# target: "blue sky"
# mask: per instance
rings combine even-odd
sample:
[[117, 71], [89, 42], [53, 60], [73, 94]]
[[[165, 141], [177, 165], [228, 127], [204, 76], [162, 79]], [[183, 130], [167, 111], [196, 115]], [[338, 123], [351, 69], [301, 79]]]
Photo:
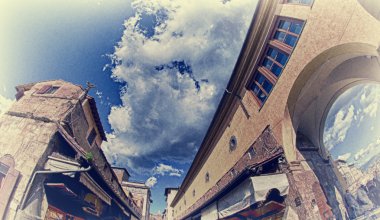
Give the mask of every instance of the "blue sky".
[[[157, 1], [91, 0], [2, 0], [0, 4], [0, 96], [0, 114], [12, 101], [15, 93], [14, 86], [25, 83], [58, 78], [84, 85], [88, 80], [97, 86], [91, 93], [96, 99], [101, 118], [109, 141], [102, 146], [111, 164], [128, 168], [132, 176], [132, 180], [145, 182], [152, 187], [153, 201], [151, 208], [152, 212], [163, 211], [165, 206], [164, 187], [178, 187], [187, 171], [210, 122], [237, 59], [257, 2], [256, 0], [236, 0], [230, 1], [208, 0], [177, 1], [163, 0]], [[325, 131], [325, 143], [335, 158], [342, 156], [353, 162], [364, 164], [371, 155], [380, 151], [380, 124], [378, 119], [380, 94], [379, 87], [374, 85], [362, 85], [352, 89], [341, 96], [332, 108], [328, 116]]]
[[244, 39], [256, 5], [257, 0], [221, 1], [217, 0], [175, 1], [163, 0], [157, 1], [91, 0], [2, 0], [0, 4], [0, 101], [0, 114], [13, 102], [15, 92], [14, 87], [20, 84], [51, 79], [61, 79], [84, 85], [88, 80], [97, 86], [91, 93], [96, 99], [102, 122], [106, 130], [109, 142], [102, 146], [110, 162], [114, 165], [126, 167], [132, 175], [132, 180], [144, 182], [152, 186], [153, 202], [151, 209], [154, 213], [165, 208], [164, 188], [179, 186], [199, 146], [232, 71]]

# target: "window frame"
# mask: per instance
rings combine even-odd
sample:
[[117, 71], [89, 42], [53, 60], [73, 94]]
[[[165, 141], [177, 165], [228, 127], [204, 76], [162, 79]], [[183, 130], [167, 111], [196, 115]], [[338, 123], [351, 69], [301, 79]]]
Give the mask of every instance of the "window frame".
[[58, 85], [43, 85], [42, 88], [41, 88], [35, 92], [35, 94], [45, 96], [53, 95], [62, 87]]
[[1, 189], [6, 179], [7, 175], [8, 174], [11, 167], [8, 165], [4, 163], [0, 162], [0, 166], [2, 166], [7, 170], [4, 172], [0, 170], [0, 189]]
[[[267, 38], [264, 44], [264, 49], [261, 53], [260, 57], [254, 67], [252, 71], [253, 73], [251, 77], [250, 82], [247, 86], [247, 90], [249, 90], [252, 94], [259, 107], [259, 111], [261, 110], [277, 83], [288, 63], [291, 57], [293, 51], [296, 46], [303, 31], [305, 27], [306, 20], [302, 20], [294, 18], [282, 16], [276, 16], [275, 20], [272, 25], [270, 29], [270, 33]], [[265, 59], [271, 57], [267, 55], [270, 48], [274, 49], [288, 56], [288, 57], [284, 65], [280, 63], [274, 58], [270, 59], [272, 62], [272, 67], [275, 63], [282, 69], [278, 76], [266, 67], [263, 63]], [[291, 35], [296, 35], [297, 38], [293, 47], [292, 47], [284, 42], [287, 35], [285, 35], [283, 42], [273, 38], [279, 29], [279, 25], [281, 21], [289, 21], [290, 24], [286, 31], [291, 33]], [[256, 81], [258, 73], [262, 74], [265, 79], [269, 81], [273, 85], [269, 93], [265, 90], [261, 84]], [[291, 23], [299, 23], [302, 25], [299, 34], [296, 34], [290, 31]], [[262, 101], [254, 91], [255, 86], [259, 87], [259, 92], [261, 91], [267, 97]]]
[[[90, 132], [87, 136], [87, 138], [86, 138], [88, 143], [90, 147], [92, 147], [96, 141], [97, 133], [94, 127], [93, 126]], [[89, 139], [92, 134], [94, 134], [93, 141], [92, 139], [91, 144]]]

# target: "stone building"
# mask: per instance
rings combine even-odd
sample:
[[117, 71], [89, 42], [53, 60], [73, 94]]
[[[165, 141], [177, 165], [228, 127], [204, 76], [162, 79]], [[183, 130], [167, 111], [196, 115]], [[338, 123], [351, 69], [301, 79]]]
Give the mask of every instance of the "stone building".
[[130, 196], [130, 197], [141, 211], [141, 215], [142, 215], [141, 219], [145, 220], [149, 220], [150, 214], [150, 203], [152, 203], [151, 197], [151, 193], [150, 188], [143, 183], [137, 182], [133, 182], [129, 181], [130, 174], [129, 173], [125, 168], [114, 167], [112, 168], [118, 178], [119, 183], [121, 184], [122, 188], [126, 194]]
[[0, 219], [141, 219], [141, 211], [129, 196], [125, 194], [103, 152], [100, 146], [106, 138], [99, 117], [94, 99], [87, 95], [88, 89], [60, 80], [54, 80], [17, 86], [16, 101], [6, 113], [0, 117]]
[[348, 219], [342, 199], [342, 191], [329, 158], [329, 154], [323, 143], [323, 133], [325, 121], [330, 108], [339, 95], [357, 84], [380, 81], [379, 53], [380, 33], [379, 13], [380, 8], [376, 1], [337, 0], [259, 0], [251, 25], [231, 77], [210, 126], [190, 168], [170, 206], [174, 209], [174, 219], [225, 219], [254, 218], [260, 216], [283, 217], [289, 219]]
[[343, 160], [337, 160], [335, 161], [337, 169], [342, 176], [344, 182], [341, 184], [347, 186], [347, 188], [352, 189], [354, 192], [359, 187], [362, 182], [365, 175], [363, 173], [360, 169], [356, 167], [354, 163], [348, 163], [347, 161]]
[[178, 188], [165, 188], [165, 194], [166, 208], [163, 215], [163, 219], [166, 220], [173, 220], [174, 218], [174, 210], [172, 206], [171, 208], [171, 204], [178, 191]]

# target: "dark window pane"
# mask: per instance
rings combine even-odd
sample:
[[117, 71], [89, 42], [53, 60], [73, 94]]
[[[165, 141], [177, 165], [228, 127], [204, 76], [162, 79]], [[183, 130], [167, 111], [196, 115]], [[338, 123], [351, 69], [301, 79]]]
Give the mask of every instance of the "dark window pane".
[[44, 94], [52, 94], [56, 92], [59, 88], [60, 87], [54, 86], [50, 87]]
[[265, 101], [267, 96], [260, 90], [258, 94], [257, 95], [257, 96], [261, 102], [264, 102]]
[[6, 165], [2, 163], [0, 163], [0, 173], [4, 174], [5, 175], [6, 175], [9, 169], [9, 166]]
[[294, 33], [296, 34], [300, 34], [300, 33], [302, 29], [302, 25], [301, 23], [297, 23], [293, 22], [291, 25], [289, 30]]
[[275, 49], [271, 48], [269, 48], [267, 52], [267, 55], [273, 58], [273, 60], [276, 56], [277, 52]]
[[285, 39], [285, 43], [288, 45], [292, 47], [294, 47], [297, 40], [298, 39], [294, 36], [288, 34]]
[[264, 81], [265, 79], [263, 75], [259, 73], [257, 73], [255, 80], [261, 85]]
[[280, 31], [276, 31], [275, 36], [274, 34], [274, 39], [276, 39], [282, 42], [283, 42], [286, 34], [285, 33]]
[[255, 84], [254, 83], [253, 89], [252, 89], [255, 94], [257, 95], [259, 92], [260, 91], [259, 87]]
[[89, 144], [91, 147], [95, 139], [96, 135], [96, 130], [95, 132], [94, 127], [91, 131], [91, 132], [87, 138]]
[[276, 58], [276, 62], [277, 61], [282, 65], [284, 66], [286, 63], [288, 59], [288, 55], [285, 54], [281, 52], [278, 52], [278, 54]]
[[288, 30], [289, 26], [290, 26], [290, 22], [288, 21], [286, 21], [282, 20], [281, 22], [280, 20], [279, 27], [281, 29]]
[[265, 80], [265, 81], [262, 86], [265, 91], [269, 94], [270, 93], [273, 86], [268, 80]]
[[272, 73], [278, 77], [281, 73], [282, 68], [275, 64], [273, 64], [271, 71]]
[[263, 62], [263, 66], [267, 68], [268, 69], [270, 69], [273, 63], [272, 61], [266, 58], [265, 58]]

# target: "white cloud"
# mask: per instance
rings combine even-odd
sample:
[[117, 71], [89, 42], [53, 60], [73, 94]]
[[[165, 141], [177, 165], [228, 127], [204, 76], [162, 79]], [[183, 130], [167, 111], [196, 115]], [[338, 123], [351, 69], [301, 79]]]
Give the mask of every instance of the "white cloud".
[[150, 177], [146, 180], [145, 185], [151, 188], [155, 185], [157, 184], [157, 178], [153, 176], [151, 177]]
[[[363, 122], [367, 122], [374, 119], [378, 115], [380, 102], [380, 87], [376, 84], [369, 84], [365, 85], [361, 85], [354, 90], [346, 92], [353, 98], [345, 99], [349, 101], [345, 103], [340, 103], [341, 106], [333, 106], [332, 110], [333, 109], [339, 109], [334, 115], [328, 115], [330, 122], [329, 126], [325, 126], [324, 137], [324, 143], [328, 150], [330, 150], [339, 144], [344, 143], [347, 134], [353, 126], [353, 124], [356, 124], [355, 133], [357, 133], [356, 129], [360, 129]], [[374, 126], [368, 128], [372, 131], [375, 129]]]
[[122, 38], [111, 57], [113, 61], [112, 77], [127, 84], [121, 93], [122, 106], [113, 106], [109, 117], [109, 122], [114, 131], [108, 143], [104, 145], [105, 152], [110, 159], [117, 157], [133, 169], [139, 169], [143, 167], [149, 169], [163, 159], [184, 163], [190, 162], [211, 120], [218, 102], [230, 76], [247, 32], [257, 1], [247, 0], [232, 1], [224, 3], [218, 0], [174, 1], [170, 0], [150, 1], [137, 0], [132, 2], [132, 6], [135, 12], [134, 16], [125, 21], [125, 30]]
[[350, 153], [345, 153], [345, 154], [338, 156], [337, 160], [338, 158], [338, 160], [342, 160], [346, 161], [350, 158], [352, 154]]
[[354, 107], [355, 106], [351, 105], [349, 107], [345, 107], [341, 109], [336, 113], [334, 121], [332, 126], [326, 130], [325, 129], [324, 138], [324, 143], [328, 150], [330, 150], [336, 145], [344, 141], [346, 137], [346, 135], [349, 129], [350, 128], [354, 118]]
[[379, 108], [378, 107], [380, 104], [380, 86], [368, 85], [363, 88], [362, 94], [360, 98], [360, 103], [363, 107], [363, 115], [366, 116], [372, 117], [372, 118], [377, 116], [377, 113]]
[[160, 163], [158, 166], [154, 167], [153, 172], [154, 174], [158, 174], [163, 176], [168, 174], [170, 176], [175, 176], [180, 177], [183, 173], [184, 171], [181, 169], [177, 169], [169, 165], [167, 165]]
[[10, 108], [14, 101], [10, 99], [6, 98], [1, 95], [0, 96], [0, 117], [3, 114]]
[[365, 147], [360, 148], [360, 150], [359, 151], [355, 153], [354, 158], [356, 162], [360, 165], [362, 165], [370, 160], [372, 157], [377, 155], [380, 154], [380, 137], [373, 142], [369, 144]]

